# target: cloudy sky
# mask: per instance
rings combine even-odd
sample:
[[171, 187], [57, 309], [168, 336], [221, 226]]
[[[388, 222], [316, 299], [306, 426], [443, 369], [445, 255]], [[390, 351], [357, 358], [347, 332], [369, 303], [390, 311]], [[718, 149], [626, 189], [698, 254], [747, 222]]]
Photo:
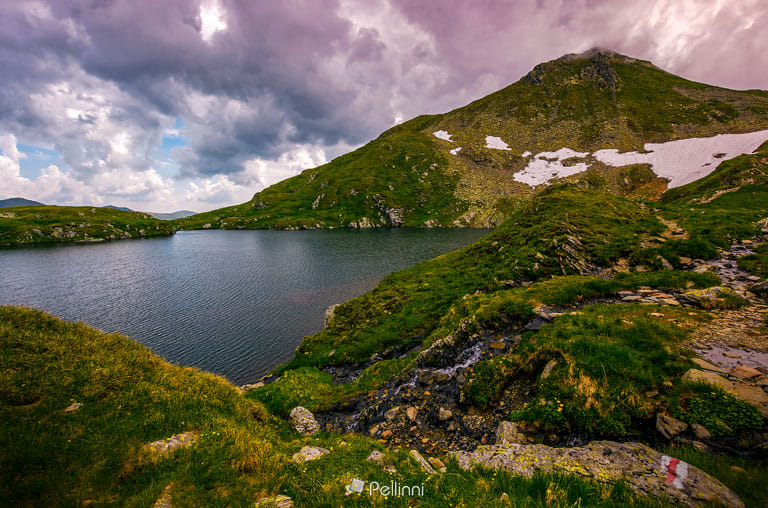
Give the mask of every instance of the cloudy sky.
[[768, 87], [768, 2], [761, 0], [221, 0], [0, 0], [0, 198], [21, 196], [53, 204], [114, 204], [147, 211], [206, 210], [245, 201], [261, 188], [333, 158], [368, 141], [393, 124], [420, 114], [445, 112], [516, 81], [538, 62], [599, 46], [649, 60], [666, 69], [694, 80], [740, 89]]

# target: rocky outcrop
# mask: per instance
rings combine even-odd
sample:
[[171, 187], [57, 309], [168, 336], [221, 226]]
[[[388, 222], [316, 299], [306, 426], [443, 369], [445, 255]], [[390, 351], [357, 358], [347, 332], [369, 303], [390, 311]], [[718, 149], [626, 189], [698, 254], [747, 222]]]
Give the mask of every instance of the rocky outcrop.
[[335, 310], [342, 304], [331, 304], [326, 310], [324, 316], [324, 327], [328, 326], [328, 324], [332, 321], [335, 316]]
[[715, 503], [734, 508], [740, 508], [744, 506], [738, 497], [719, 481], [693, 466], [677, 459], [660, 453], [640, 443], [621, 443], [606, 441], [597, 441], [582, 447], [564, 448], [555, 448], [543, 445], [527, 445], [509, 444], [478, 447], [474, 452], [458, 452], [454, 453], [460, 467], [466, 470], [478, 465], [495, 469], [504, 470], [529, 477], [538, 472], [559, 472], [576, 474], [602, 482], [626, 481], [636, 492], [645, 495], [670, 498], [673, 502], [692, 507]]
[[301, 406], [296, 406], [290, 413], [290, 417], [295, 429], [302, 435], [311, 435], [316, 433], [319, 431], [320, 427], [313, 414], [305, 408]]

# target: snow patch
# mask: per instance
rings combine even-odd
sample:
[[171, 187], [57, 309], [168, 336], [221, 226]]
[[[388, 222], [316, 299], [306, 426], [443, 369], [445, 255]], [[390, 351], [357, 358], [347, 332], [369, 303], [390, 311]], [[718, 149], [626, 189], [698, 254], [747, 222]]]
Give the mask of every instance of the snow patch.
[[533, 186], [546, 183], [552, 179], [565, 177], [585, 171], [590, 167], [586, 163], [582, 162], [566, 166], [561, 161], [575, 157], [586, 157], [590, 152], [577, 152], [568, 148], [562, 148], [554, 152], [541, 152], [535, 155], [525, 168], [512, 176], [514, 180]]
[[526, 158], [531, 156], [533, 154], [529, 151], [526, 151], [521, 154], [521, 157]]
[[451, 149], [450, 152], [453, 155], [457, 155], [458, 153], [462, 148], [463, 147], [456, 147], [458, 148]]
[[450, 138], [453, 136], [446, 131], [442, 130], [438, 130], [438, 131], [433, 132], [433, 135], [438, 138], [444, 140], [451, 142], [454, 142]]
[[493, 136], [486, 136], [485, 141], [486, 139], [486, 148], [490, 148], [504, 150], [511, 150], [509, 146], [499, 137]]
[[650, 164], [655, 174], [670, 180], [668, 187], [673, 188], [688, 184], [713, 172], [721, 162], [746, 153], [753, 153], [764, 141], [768, 140], [768, 130], [742, 134], [722, 134], [707, 138], [692, 138], [660, 143], [648, 143], [643, 146], [646, 153], [632, 152], [620, 153], [614, 149], [599, 150], [593, 154], [596, 159], [611, 166], [623, 166], [633, 164]]

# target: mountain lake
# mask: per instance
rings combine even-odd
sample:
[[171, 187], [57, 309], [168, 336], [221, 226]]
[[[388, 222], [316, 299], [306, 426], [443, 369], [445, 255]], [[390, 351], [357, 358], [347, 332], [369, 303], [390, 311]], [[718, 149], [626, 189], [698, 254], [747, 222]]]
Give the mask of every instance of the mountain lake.
[[0, 250], [0, 305], [22, 305], [41, 309], [68, 320], [80, 320], [108, 332], [124, 333], [171, 362], [220, 374], [237, 384], [253, 382], [279, 364], [290, 359], [303, 337], [322, 330], [325, 309], [371, 290], [387, 274], [472, 243], [490, 231], [477, 229], [377, 229], [369, 230], [279, 231], [182, 231], [170, 237], [79, 245], [65, 245]]

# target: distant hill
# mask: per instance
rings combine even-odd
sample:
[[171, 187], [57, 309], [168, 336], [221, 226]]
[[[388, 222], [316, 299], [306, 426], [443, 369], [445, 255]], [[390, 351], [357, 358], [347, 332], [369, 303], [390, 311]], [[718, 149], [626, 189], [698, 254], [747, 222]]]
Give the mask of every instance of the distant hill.
[[102, 208], [106, 208], [118, 210], [129, 212], [133, 212], [134, 210], [131, 209], [126, 207], [120, 207], [112, 205], [107, 205]]
[[159, 220], [147, 214], [138, 212], [128, 212], [108, 207], [33, 206], [35, 207], [17, 207], [0, 212], [0, 247], [41, 244], [62, 243], [87, 243], [134, 238], [142, 238], [171, 235], [176, 231], [170, 222]]
[[180, 211], [171, 212], [167, 213], [151, 212], [146, 212], [154, 217], [161, 220], [172, 220], [179, 219], [195, 215], [196, 212], [191, 211], [187, 210], [182, 210]]
[[13, 198], [4, 199], [0, 200], [0, 208], [10, 207], [25, 206], [44, 206], [44, 204], [36, 201], [31, 200], [24, 198], [17, 197]]
[[[639, 195], [656, 198], [668, 187], [682, 185], [708, 175], [723, 160], [752, 151], [768, 138], [768, 91], [737, 91], [690, 81], [662, 70], [650, 63], [599, 48], [577, 55], [568, 55], [539, 65], [516, 83], [446, 114], [420, 116], [389, 129], [363, 147], [260, 191], [249, 202], [181, 219], [176, 223], [181, 229], [236, 228], [314, 229], [319, 228], [408, 226], [415, 227], [497, 226], [546, 185], [569, 182], [623, 196]], [[649, 157], [646, 143], [679, 143], [658, 149]], [[710, 138], [719, 134], [743, 134], [744, 138], [732, 136]], [[678, 141], [699, 138], [691, 144]]]

